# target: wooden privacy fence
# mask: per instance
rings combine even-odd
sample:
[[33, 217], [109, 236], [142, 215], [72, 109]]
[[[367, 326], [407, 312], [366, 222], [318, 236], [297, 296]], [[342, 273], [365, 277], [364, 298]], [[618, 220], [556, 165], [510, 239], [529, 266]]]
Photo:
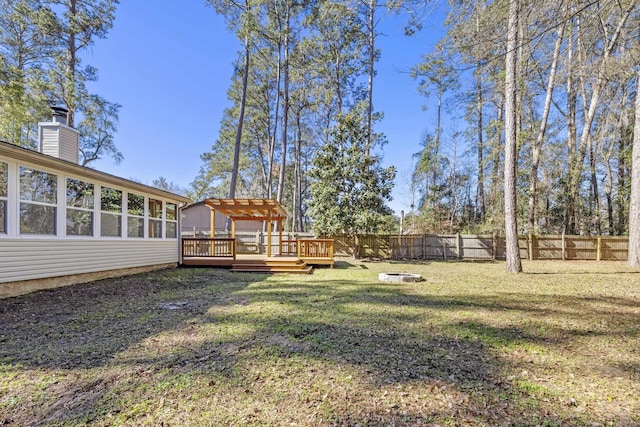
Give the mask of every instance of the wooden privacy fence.
[[[455, 234], [451, 235], [427, 235], [363, 235], [352, 238], [348, 236], [333, 236], [335, 243], [335, 256], [353, 256], [353, 250], [357, 251], [357, 256], [399, 260], [404, 259], [446, 260], [462, 259], [479, 260], [505, 259], [505, 237]], [[628, 237], [551, 235], [547, 236], [519, 236], [520, 257], [524, 259], [541, 260], [627, 260]]]
[[[353, 256], [353, 249], [357, 251], [356, 256], [362, 258], [401, 259], [448, 260], [463, 259], [480, 260], [505, 259], [505, 237], [457, 234], [445, 235], [426, 234], [422, 235], [360, 235], [355, 238], [345, 235], [327, 236], [334, 240], [334, 256]], [[519, 236], [520, 255], [523, 259], [542, 260], [627, 260], [628, 237], [555, 235], [537, 236]], [[272, 236], [272, 242], [268, 242], [266, 232], [237, 232], [236, 237], [237, 253], [266, 253], [266, 245], [271, 244], [274, 249], [278, 247], [278, 236]], [[285, 233], [283, 243], [283, 254], [295, 255], [297, 251], [297, 241], [315, 237], [310, 233]], [[194, 243], [187, 250], [203, 250]], [[183, 232], [183, 237], [189, 237], [189, 233]], [[196, 232], [196, 236], [205, 237], [208, 233], [199, 236]]]

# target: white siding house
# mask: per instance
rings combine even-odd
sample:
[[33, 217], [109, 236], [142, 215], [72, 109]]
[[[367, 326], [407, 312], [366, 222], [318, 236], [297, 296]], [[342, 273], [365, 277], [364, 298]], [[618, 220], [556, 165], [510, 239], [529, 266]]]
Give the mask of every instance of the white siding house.
[[0, 298], [36, 290], [151, 269], [177, 265], [180, 259], [179, 231], [180, 207], [190, 201], [184, 197], [88, 168], [58, 157], [77, 159], [77, 152], [70, 151], [68, 141], [63, 141], [62, 147], [57, 148], [52, 134], [61, 130], [62, 137], [74, 139], [68, 131], [73, 129], [58, 123], [41, 123], [41, 150], [46, 149], [49, 155], [0, 142]]

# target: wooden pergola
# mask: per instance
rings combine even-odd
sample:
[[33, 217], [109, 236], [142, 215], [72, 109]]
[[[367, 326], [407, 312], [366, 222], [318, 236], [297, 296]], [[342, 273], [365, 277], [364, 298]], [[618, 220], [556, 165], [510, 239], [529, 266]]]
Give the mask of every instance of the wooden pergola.
[[[267, 234], [268, 242], [271, 242], [272, 234], [272, 226], [273, 222], [278, 222], [279, 242], [279, 253], [282, 253], [282, 238], [283, 222], [287, 217], [286, 211], [276, 200], [270, 199], [217, 199], [211, 198], [204, 201], [211, 210], [210, 220], [211, 224], [211, 238], [215, 238], [215, 212], [220, 212], [231, 220], [231, 237], [235, 239], [235, 221], [267, 221]], [[271, 244], [267, 244], [267, 256], [271, 258]]]

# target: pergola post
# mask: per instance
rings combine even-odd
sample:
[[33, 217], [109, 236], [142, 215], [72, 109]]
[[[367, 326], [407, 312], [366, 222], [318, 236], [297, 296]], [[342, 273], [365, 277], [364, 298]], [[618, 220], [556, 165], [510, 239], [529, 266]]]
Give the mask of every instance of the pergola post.
[[211, 208], [210, 209], [210, 236], [211, 240], [209, 245], [210, 255], [214, 256], [215, 248], [215, 210]]
[[271, 215], [271, 211], [269, 208], [267, 215], [267, 257], [271, 257], [271, 238], [272, 230]]
[[210, 236], [212, 239], [215, 238], [215, 210], [211, 208], [210, 209]]
[[281, 217], [278, 221], [279, 237], [279, 255], [282, 256], [282, 238], [283, 234], [282, 225], [282, 220]]

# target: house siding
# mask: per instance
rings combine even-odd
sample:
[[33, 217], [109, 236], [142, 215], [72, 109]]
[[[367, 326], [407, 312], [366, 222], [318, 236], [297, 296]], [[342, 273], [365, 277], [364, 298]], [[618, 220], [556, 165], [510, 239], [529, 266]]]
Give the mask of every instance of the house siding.
[[78, 163], [79, 143], [79, 136], [76, 130], [67, 127], [58, 123], [41, 124], [42, 140], [42, 153], [57, 158], [74, 163]]
[[120, 240], [48, 239], [9, 239], [0, 240], [0, 283], [38, 279], [122, 269], [164, 264], [177, 264], [179, 257], [179, 240], [138, 240], [124, 239]]
[[58, 157], [59, 152], [57, 143], [59, 127], [55, 126], [47, 126], [42, 128], [42, 145], [41, 149], [42, 153], [54, 157]]
[[[0, 162], [6, 164], [8, 173], [7, 196], [2, 199], [6, 226], [0, 233], [0, 298], [43, 289], [133, 273], [163, 267], [177, 266], [180, 260], [180, 236], [167, 237], [166, 232], [169, 223], [173, 224], [180, 233], [180, 214], [178, 210], [176, 219], [166, 219], [168, 202], [179, 207], [190, 200], [184, 197], [81, 166], [71, 162], [0, 142]], [[20, 187], [20, 167], [39, 170], [56, 176], [56, 201], [46, 205], [55, 207], [55, 233], [49, 235], [21, 234], [20, 211], [21, 200]], [[94, 185], [94, 206], [81, 209], [92, 214], [92, 229], [84, 236], [68, 235], [67, 213], [79, 207], [67, 206], [67, 179], [80, 180]], [[122, 191], [121, 219], [123, 237], [101, 237], [101, 211], [100, 193], [104, 186]], [[144, 214], [138, 217], [144, 219], [144, 238], [127, 238], [127, 213], [126, 198], [129, 193], [144, 195]], [[162, 218], [152, 218], [148, 208], [151, 199], [163, 202]], [[162, 237], [152, 237], [149, 231], [151, 221], [162, 221]], [[41, 129], [44, 138], [48, 130]]]
[[59, 158], [75, 163], [77, 163], [79, 159], [79, 135], [73, 130], [61, 127], [59, 131], [60, 133], [60, 137]]

